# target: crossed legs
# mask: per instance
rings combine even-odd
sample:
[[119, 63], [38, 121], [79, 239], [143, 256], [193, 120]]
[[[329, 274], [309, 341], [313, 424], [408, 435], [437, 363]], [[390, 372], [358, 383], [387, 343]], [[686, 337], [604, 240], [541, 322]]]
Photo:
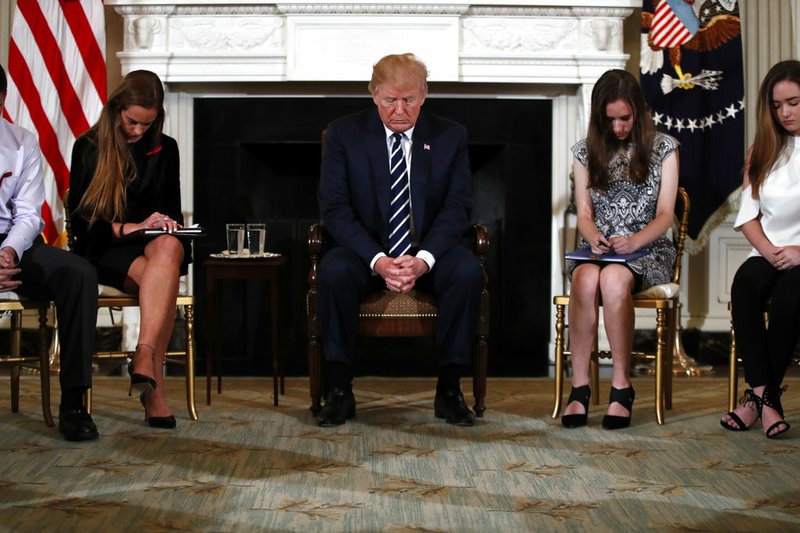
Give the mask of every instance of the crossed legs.
[[131, 264], [125, 284], [126, 291], [139, 296], [140, 314], [140, 329], [134, 362], [134, 372], [153, 377], [156, 382], [156, 388], [151, 392], [146, 393], [146, 414], [151, 417], [165, 417], [171, 414], [164, 397], [163, 376], [163, 366], [165, 355], [174, 325], [175, 305], [179, 287], [180, 266], [183, 260], [184, 248], [177, 238], [170, 236], [160, 236], [146, 245], [143, 255], [139, 257]]

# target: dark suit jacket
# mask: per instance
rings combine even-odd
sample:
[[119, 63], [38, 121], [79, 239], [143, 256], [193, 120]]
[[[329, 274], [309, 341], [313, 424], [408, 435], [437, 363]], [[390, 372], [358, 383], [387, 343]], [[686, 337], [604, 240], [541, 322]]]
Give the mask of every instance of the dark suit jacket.
[[[326, 145], [322, 162], [319, 196], [322, 219], [336, 243], [354, 252], [368, 264], [377, 253], [387, 251], [391, 179], [385, 130], [375, 107], [337, 120], [327, 126]], [[459, 243], [470, 226], [471, 198], [471, 180], [467, 150], [467, 133], [464, 127], [455, 122], [422, 112], [414, 127], [411, 163], [411, 189], [414, 232], [413, 239], [419, 249], [428, 250], [436, 259]]]

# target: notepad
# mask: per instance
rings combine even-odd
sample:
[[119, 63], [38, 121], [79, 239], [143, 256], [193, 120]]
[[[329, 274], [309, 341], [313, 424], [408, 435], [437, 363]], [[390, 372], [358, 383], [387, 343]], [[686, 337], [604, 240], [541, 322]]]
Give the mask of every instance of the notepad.
[[187, 227], [179, 228], [173, 231], [160, 228], [145, 228], [124, 234], [124, 239], [131, 239], [151, 237], [167, 234], [182, 238], [194, 238], [206, 236], [206, 232], [204, 228], [198, 225], [195, 225]]
[[641, 249], [631, 253], [625, 254], [616, 254], [612, 253], [596, 254], [592, 252], [590, 248], [586, 248], [565, 253], [565, 259], [584, 261], [611, 262], [616, 263], [626, 263], [644, 256], [647, 254], [647, 250]]

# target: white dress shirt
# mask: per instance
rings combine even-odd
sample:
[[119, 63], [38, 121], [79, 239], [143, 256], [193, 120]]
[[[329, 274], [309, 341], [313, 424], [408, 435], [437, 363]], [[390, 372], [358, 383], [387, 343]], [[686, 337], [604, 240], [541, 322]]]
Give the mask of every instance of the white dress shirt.
[[[800, 244], [800, 137], [795, 136], [791, 138], [786, 153], [778, 160], [762, 184], [758, 201], [752, 197], [752, 188], [749, 184], [741, 194], [739, 211], [733, 229], [740, 230], [742, 225], [761, 216], [760, 222], [766, 236], [773, 245], [780, 247]], [[754, 247], [748, 257], [757, 257], [761, 255]]]
[[6, 239], [0, 245], [0, 249], [7, 246], [14, 249], [18, 261], [44, 228], [41, 211], [44, 200], [44, 185], [41, 173], [41, 154], [36, 137], [32, 132], [0, 118], [0, 234], [7, 234]]
[[[410, 177], [411, 173], [411, 159], [412, 149], [411, 151], [414, 127], [410, 127], [407, 131], [403, 132], [405, 136], [402, 141], [402, 147], [407, 166], [409, 178], [409, 198], [411, 189]], [[425, 250], [419, 250], [415, 256], [425, 261], [428, 266], [429, 271], [433, 268], [435, 261], [434, 256], [429, 252]], [[391, 160], [391, 150], [393, 142], [392, 136], [396, 133], [384, 125], [386, 136], [387, 152]], [[381, 252], [375, 255], [370, 263], [370, 268], [374, 270], [374, 266], [378, 259], [387, 255], [386, 253]], [[413, 212], [413, 204], [410, 203], [410, 207]], [[412, 228], [413, 226], [413, 216], [412, 218]]]

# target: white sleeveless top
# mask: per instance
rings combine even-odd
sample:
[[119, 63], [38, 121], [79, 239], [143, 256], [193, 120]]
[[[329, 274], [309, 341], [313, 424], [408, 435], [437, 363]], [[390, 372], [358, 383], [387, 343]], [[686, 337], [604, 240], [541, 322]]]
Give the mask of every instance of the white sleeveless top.
[[[733, 228], [739, 232], [742, 225], [762, 215], [760, 221], [767, 238], [776, 246], [800, 245], [800, 137], [794, 135], [787, 146], [787, 155], [780, 158], [765, 179], [760, 190], [760, 200], [753, 199], [750, 184], [741, 194], [739, 211]], [[761, 256], [754, 247], [748, 257]]]

